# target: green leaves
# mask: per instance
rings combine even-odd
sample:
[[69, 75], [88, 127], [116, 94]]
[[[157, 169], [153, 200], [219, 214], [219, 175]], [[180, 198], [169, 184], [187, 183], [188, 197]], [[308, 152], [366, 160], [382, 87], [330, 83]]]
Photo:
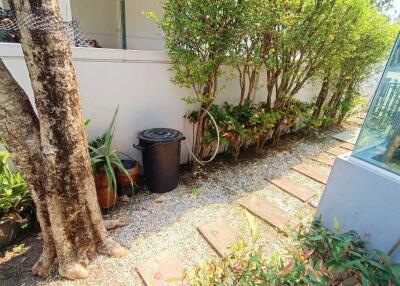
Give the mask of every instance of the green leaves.
[[[228, 145], [229, 151], [233, 154], [235, 158], [239, 155], [240, 151], [245, 145], [252, 144], [256, 144], [259, 149], [270, 133], [275, 123], [278, 119], [280, 115], [275, 112], [268, 112], [263, 103], [258, 104], [246, 103], [241, 106], [237, 106], [229, 103], [225, 103], [221, 106], [213, 105], [210, 110], [210, 112], [216, 121], [219, 128], [218, 131], [222, 140], [222, 144]], [[210, 143], [216, 141], [216, 131], [213, 124], [209, 124], [205, 139]]]
[[365, 285], [400, 285], [400, 266], [394, 263], [386, 256], [379, 252], [373, 257], [367, 253], [366, 243], [354, 232], [338, 233], [330, 231], [322, 227], [320, 221], [315, 220], [310, 228], [301, 228], [292, 237], [295, 246], [287, 245], [288, 253], [276, 253], [271, 256], [267, 256], [262, 247], [255, 241], [248, 245], [241, 240], [232, 248], [233, 252], [231, 256], [221, 260], [211, 261], [187, 274], [188, 285], [202, 286], [221, 285], [244, 286], [251, 285], [306, 286], [345, 285], [344, 281], [351, 281]]
[[33, 203], [27, 186], [22, 176], [10, 166], [11, 162], [9, 158], [10, 156], [7, 151], [0, 151], [0, 217], [16, 215], [18, 216], [22, 215], [26, 211], [32, 210]]
[[134, 184], [131, 178], [123, 164], [118, 155], [118, 151], [112, 149], [112, 142], [114, 134], [116, 116], [118, 112], [119, 107], [117, 107], [112, 119], [104, 134], [101, 136], [90, 142], [88, 147], [91, 160], [91, 164], [93, 172], [96, 173], [99, 171], [103, 170], [106, 174], [108, 181], [108, 189], [117, 189], [117, 181], [115, 173], [115, 169], [117, 169], [121, 172], [126, 175], [129, 179], [133, 189]]

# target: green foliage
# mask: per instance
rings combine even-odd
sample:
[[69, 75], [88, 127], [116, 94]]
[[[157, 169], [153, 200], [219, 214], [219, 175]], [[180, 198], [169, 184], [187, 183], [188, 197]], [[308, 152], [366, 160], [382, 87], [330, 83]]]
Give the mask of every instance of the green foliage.
[[173, 82], [181, 86], [192, 88], [195, 92], [197, 97], [197, 101], [206, 106], [214, 100], [216, 89], [216, 80], [220, 74], [220, 66], [225, 63], [231, 50], [237, 38], [237, 27], [241, 25], [241, 15], [244, 7], [242, 1], [222, 0], [216, 1], [190, 0], [167, 0], [164, 5], [164, 14], [162, 19], [158, 19], [152, 12], [147, 15], [155, 19], [164, 32], [165, 45], [168, 53], [172, 61], [172, 69], [174, 72]]
[[14, 170], [10, 166], [9, 154], [8, 151], [0, 151], [0, 218], [8, 217], [12, 217], [22, 222], [26, 219], [32, 214], [33, 204], [28, 188], [23, 178], [20, 173]]
[[[314, 130], [322, 126], [328, 126], [342, 120], [359, 101], [356, 94], [362, 81], [371, 74], [375, 65], [384, 59], [398, 29], [380, 11], [389, 5], [391, 1], [339, 0], [225, 0], [214, 1], [193, 0], [167, 0], [164, 4], [165, 15], [159, 20], [153, 12], [146, 15], [155, 20], [164, 32], [166, 48], [172, 62], [173, 82], [178, 85], [192, 89], [194, 93], [184, 98], [185, 103], [202, 107], [187, 117], [197, 126], [194, 145], [194, 154], [198, 157], [204, 157], [209, 149], [209, 143], [215, 141], [213, 126], [209, 127], [207, 115], [204, 109], [210, 111], [219, 118], [220, 132], [223, 136], [223, 143], [229, 145], [229, 149], [236, 157], [242, 147], [250, 142], [262, 146], [265, 141], [265, 135], [274, 129], [272, 140], [275, 145], [281, 136], [301, 123], [305, 123]], [[312, 117], [308, 116], [309, 106], [305, 108], [296, 102], [295, 98], [306, 83], [317, 76], [327, 80], [328, 92], [322, 93], [319, 107]], [[222, 73], [227, 71], [237, 71], [239, 82], [239, 99], [238, 106], [214, 107], [215, 101], [222, 87], [218, 83]], [[252, 118], [255, 113], [253, 103], [255, 90], [261, 86], [265, 86], [267, 90], [264, 107], [266, 111], [258, 112], [269, 118]], [[274, 126], [270, 128], [270, 122], [274, 122]], [[252, 122], [253, 119], [261, 122]], [[261, 130], [268, 129], [267, 133]]]
[[353, 28], [348, 31], [348, 40], [342, 47], [339, 53], [334, 57], [334, 61], [330, 62], [322, 68], [322, 72], [328, 75], [332, 93], [331, 97], [325, 106], [323, 116], [326, 122], [325, 126], [340, 123], [352, 109], [358, 107], [356, 104], [362, 105], [362, 101], [359, 100], [360, 86], [363, 81], [372, 75], [377, 66], [381, 64], [387, 56], [398, 31], [398, 27], [392, 25], [386, 17], [369, 6], [360, 9], [360, 13]]
[[[229, 151], [233, 154], [236, 159], [239, 154], [241, 149], [245, 146], [251, 144], [256, 144], [258, 149], [263, 145], [268, 138], [276, 121], [279, 119], [279, 113], [267, 111], [264, 104], [256, 104], [247, 102], [241, 106], [225, 103], [221, 106], [213, 105], [210, 110], [210, 112], [216, 121], [218, 126], [222, 144], [228, 145]], [[205, 141], [210, 143], [216, 141], [216, 132], [213, 124], [208, 124], [208, 133], [206, 133]]]
[[356, 90], [347, 90], [344, 96], [340, 102], [339, 104], [339, 108], [338, 121], [340, 123], [347, 117], [358, 112], [365, 112], [367, 109], [368, 104], [368, 100], [359, 92]]
[[119, 152], [113, 149], [112, 148], [112, 142], [114, 134], [115, 128], [115, 122], [116, 116], [118, 112], [118, 107], [110, 123], [110, 124], [103, 135], [97, 138], [89, 143], [89, 151], [91, 162], [92, 169], [95, 174], [101, 171], [105, 171], [108, 181], [108, 189], [117, 189], [117, 183], [115, 171], [117, 169], [126, 175], [129, 179], [133, 189], [134, 184], [131, 178], [118, 155]]
[[360, 283], [364, 285], [400, 285], [400, 266], [392, 262], [389, 257], [377, 251], [374, 257], [367, 253], [367, 244], [354, 232], [338, 233], [329, 231], [323, 228], [317, 219], [310, 228], [301, 227], [297, 232], [293, 234], [294, 245], [287, 246], [287, 252], [283, 254], [266, 255], [262, 247], [257, 244], [246, 244], [243, 240], [232, 246], [232, 254], [225, 259], [212, 261], [194, 269], [185, 276], [190, 285], [200, 286], [223, 285], [273, 285], [277, 286], [296, 285], [340, 285], [345, 281], [351, 281], [355, 284]]

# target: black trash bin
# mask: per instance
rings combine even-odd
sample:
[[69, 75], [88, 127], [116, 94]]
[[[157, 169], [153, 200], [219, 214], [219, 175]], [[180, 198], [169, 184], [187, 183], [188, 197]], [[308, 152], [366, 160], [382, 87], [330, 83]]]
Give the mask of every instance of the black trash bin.
[[152, 193], [162, 193], [169, 192], [178, 186], [181, 143], [185, 138], [181, 132], [177, 130], [165, 128], [155, 128], [142, 131], [138, 134], [139, 142], [139, 146], [133, 145], [136, 149], [141, 150], [142, 154], [144, 173], [147, 185]]

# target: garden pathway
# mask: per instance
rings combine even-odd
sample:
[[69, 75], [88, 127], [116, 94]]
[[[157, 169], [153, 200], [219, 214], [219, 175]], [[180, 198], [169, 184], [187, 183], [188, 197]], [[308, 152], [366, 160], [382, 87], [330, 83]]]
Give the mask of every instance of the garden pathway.
[[[251, 241], [251, 229], [248, 219], [249, 214], [253, 218], [259, 233], [259, 244], [263, 246], [268, 255], [284, 252], [284, 246], [292, 242], [285, 234], [285, 221], [294, 225], [298, 222], [309, 223], [312, 219], [322, 193], [324, 185], [291, 168], [302, 163], [326, 177], [330, 172], [335, 156], [326, 152], [330, 149], [336, 147], [347, 149], [352, 147], [332, 138], [328, 131], [315, 139], [292, 136], [283, 140], [278, 148], [259, 155], [245, 154], [239, 162], [232, 162], [218, 159], [208, 168], [204, 169], [196, 174], [197, 180], [189, 180], [183, 175], [177, 189], [172, 192], [161, 195], [157, 194], [141, 193], [133, 197], [131, 201], [115, 211], [114, 216], [128, 219], [132, 224], [110, 232], [112, 236], [130, 249], [129, 254], [121, 260], [100, 256], [89, 265], [90, 276], [86, 279], [79, 281], [68, 281], [60, 279], [55, 273], [45, 280], [32, 277], [30, 269], [40, 253], [40, 244], [30, 248], [29, 244], [16, 257], [2, 265], [6, 270], [5, 277], [0, 277], [0, 285], [38, 285], [42, 286], [119, 285], [139, 286], [148, 285], [163, 285], [162, 280], [176, 283], [176, 278], [183, 268], [190, 269], [207, 261], [217, 259], [229, 253], [229, 245], [236, 240], [238, 233], [246, 241]], [[257, 209], [249, 203], [249, 199], [256, 200], [257, 206], [264, 205], [273, 206], [274, 212], [268, 212], [261, 207]], [[346, 135], [354, 131], [350, 128], [345, 128]], [[253, 215], [246, 211], [242, 205], [249, 207]], [[39, 237], [31, 237], [35, 241], [41, 242]]]
[[[287, 193], [305, 203], [309, 202], [317, 193], [294, 179], [302, 175], [324, 186], [327, 182], [334, 158], [329, 156], [337, 156], [345, 154], [352, 151], [355, 145], [345, 142], [333, 147], [324, 152], [311, 157], [302, 163], [292, 167], [295, 173], [275, 179], [269, 180], [271, 184], [277, 187], [282, 191]], [[267, 197], [257, 194], [249, 194], [235, 202], [280, 232], [284, 232], [290, 228], [295, 228], [300, 224], [300, 220], [286, 211], [270, 202]], [[230, 252], [229, 246], [237, 242], [240, 237], [239, 233], [232, 228], [227, 221], [222, 218], [218, 218], [199, 227], [199, 231], [214, 250], [222, 257], [228, 256]], [[183, 273], [184, 268], [181, 263], [161, 264], [155, 256], [145, 263], [145, 267], [138, 267], [137, 270], [147, 286], [171, 285], [183, 285], [179, 278], [178, 273]], [[176, 257], [172, 254], [167, 255], [171, 261], [175, 261]], [[312, 207], [316, 207], [319, 201], [319, 197], [316, 202], [308, 205]], [[316, 162], [321, 166], [316, 166]], [[307, 209], [307, 204], [303, 206]], [[323, 171], [319, 171], [322, 167]]]

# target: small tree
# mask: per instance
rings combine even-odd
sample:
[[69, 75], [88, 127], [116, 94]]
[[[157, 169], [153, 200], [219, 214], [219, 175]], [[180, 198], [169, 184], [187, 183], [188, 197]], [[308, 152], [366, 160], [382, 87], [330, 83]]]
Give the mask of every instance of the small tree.
[[[278, 14], [269, 22], [272, 26], [266, 29], [264, 35], [264, 61], [267, 72], [267, 102], [270, 109], [283, 114], [275, 126], [272, 143], [276, 144], [286, 128], [287, 119], [285, 114], [291, 114], [288, 108], [293, 107], [293, 98], [311, 77], [315, 76], [322, 66], [331, 59], [331, 56], [339, 51], [347, 38], [347, 32], [354, 23], [360, 11], [361, 0], [349, 0], [285, 1], [269, 1], [269, 7]], [[274, 105], [272, 98], [275, 94], [275, 100]]]
[[[338, 61], [336, 65], [325, 66], [326, 75], [324, 82], [330, 87], [331, 95], [328, 102], [327, 90], [322, 94], [324, 87], [324, 83], [317, 99], [317, 104], [313, 114], [315, 119], [323, 115], [325, 124], [340, 123], [345, 117], [349, 110], [348, 105], [352, 103], [359, 93], [360, 84], [372, 74], [377, 65], [381, 63], [387, 55], [395, 37], [397, 28], [390, 24], [389, 20], [384, 16], [378, 13], [372, 8], [367, 5], [358, 18], [356, 24], [349, 33], [348, 41], [337, 57]], [[321, 108], [325, 104], [324, 110]]]
[[226, 63], [229, 53], [238, 37], [238, 26], [240, 28], [244, 4], [242, 0], [223, 0], [215, 1], [193, 0], [169, 0], [164, 4], [165, 13], [162, 19], [157, 20], [154, 14], [148, 15], [158, 22], [164, 33], [165, 46], [172, 62], [172, 69], [174, 73], [173, 82], [180, 86], [192, 89], [194, 96], [185, 97], [185, 101], [190, 104], [196, 104], [200, 107], [196, 115], [196, 131], [193, 151], [196, 157], [202, 158], [206, 145], [203, 141], [203, 137], [206, 131], [207, 112], [211, 108], [219, 92], [218, 79], [222, 73], [221, 66]]
[[240, 16], [241, 18], [237, 27], [237, 41], [234, 42], [233, 49], [229, 54], [228, 64], [236, 69], [238, 73], [240, 90], [240, 95], [239, 106], [242, 106], [245, 102], [250, 104], [253, 100], [256, 87], [263, 64], [262, 58], [263, 46], [263, 34], [265, 25], [265, 21], [268, 21], [267, 7], [263, 1], [264, 0], [244, 0], [243, 3], [244, 10]]

